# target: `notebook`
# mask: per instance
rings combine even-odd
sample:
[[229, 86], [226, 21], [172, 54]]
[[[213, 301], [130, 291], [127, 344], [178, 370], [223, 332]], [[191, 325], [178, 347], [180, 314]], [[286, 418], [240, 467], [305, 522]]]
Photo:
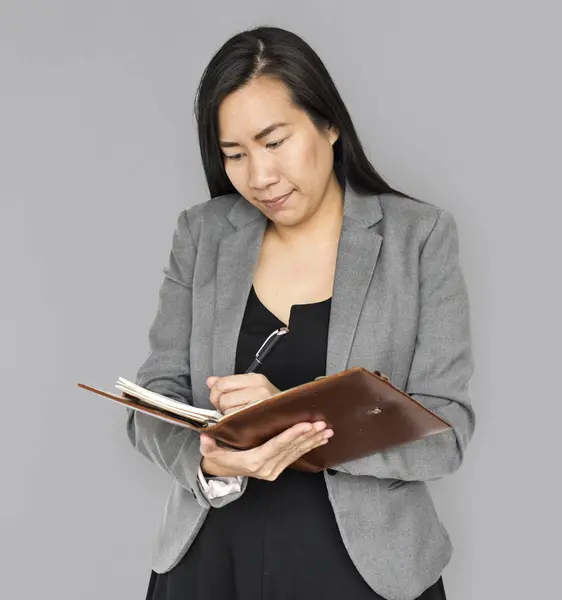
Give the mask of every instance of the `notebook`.
[[299, 422], [323, 421], [335, 432], [329, 443], [312, 450], [290, 466], [298, 470], [314, 472], [405, 444], [414, 442], [450, 430], [450, 424], [405, 392], [394, 386], [384, 374], [359, 367], [354, 367], [298, 386], [253, 403], [227, 415], [208, 408], [195, 407], [187, 403], [171, 399], [141, 387], [120, 377], [115, 387], [122, 392], [121, 396], [79, 383], [79, 387], [154, 417], [192, 430], [203, 431], [224, 446], [239, 450], [246, 450], [258, 446]]

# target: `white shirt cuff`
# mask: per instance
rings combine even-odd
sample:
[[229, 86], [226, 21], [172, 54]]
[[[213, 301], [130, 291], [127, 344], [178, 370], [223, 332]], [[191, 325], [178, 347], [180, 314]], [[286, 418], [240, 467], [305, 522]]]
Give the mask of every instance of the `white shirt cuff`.
[[208, 500], [210, 500], [228, 495], [232, 493], [236, 493], [241, 491], [243, 477], [213, 477], [207, 481], [200, 467], [198, 468], [198, 480], [202, 491]]

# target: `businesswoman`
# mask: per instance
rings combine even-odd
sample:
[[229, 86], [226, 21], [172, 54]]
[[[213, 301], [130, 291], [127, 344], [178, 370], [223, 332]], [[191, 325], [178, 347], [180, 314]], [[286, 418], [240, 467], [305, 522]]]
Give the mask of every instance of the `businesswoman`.
[[[452, 431], [311, 474], [288, 468], [298, 457], [338, 436], [322, 422], [298, 424], [261, 446], [244, 452], [220, 448], [210, 438], [139, 413], [129, 413], [128, 434], [135, 448], [170, 474], [173, 483], [154, 546], [148, 600], [341, 599], [442, 600], [445, 596], [441, 574], [452, 553], [451, 542], [434, 509], [426, 482], [456, 471], [475, 427], [467, 387], [472, 371], [467, 294], [459, 264], [456, 226], [450, 214], [431, 204], [408, 197], [388, 186], [368, 161], [345, 106], [321, 60], [300, 37], [278, 28], [260, 28], [233, 36], [213, 57], [201, 80], [196, 103], [201, 154], [211, 197], [180, 213], [151, 331], [150, 354], [137, 375], [138, 384], [171, 397], [226, 413], [277, 392], [356, 365], [381, 372], [451, 424]], [[244, 374], [259, 347], [273, 330], [286, 325], [290, 328], [259, 374]]]

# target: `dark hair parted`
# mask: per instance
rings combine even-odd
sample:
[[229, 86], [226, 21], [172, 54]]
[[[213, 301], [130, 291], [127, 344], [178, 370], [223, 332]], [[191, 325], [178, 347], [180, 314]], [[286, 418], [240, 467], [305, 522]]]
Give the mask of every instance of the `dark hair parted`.
[[305, 41], [294, 33], [275, 27], [260, 27], [234, 35], [217, 51], [204, 71], [196, 94], [195, 107], [201, 156], [211, 197], [236, 192], [226, 173], [223, 158], [219, 145], [218, 114], [221, 103], [226, 97], [259, 76], [269, 76], [282, 82], [288, 89], [294, 104], [304, 110], [320, 130], [333, 125], [339, 132], [339, 137], [334, 146], [334, 168], [337, 179], [344, 189], [348, 184], [360, 195], [391, 193], [406, 197], [403, 193], [392, 188], [382, 179], [366, 156], [348, 111], [333, 81], [321, 59]]

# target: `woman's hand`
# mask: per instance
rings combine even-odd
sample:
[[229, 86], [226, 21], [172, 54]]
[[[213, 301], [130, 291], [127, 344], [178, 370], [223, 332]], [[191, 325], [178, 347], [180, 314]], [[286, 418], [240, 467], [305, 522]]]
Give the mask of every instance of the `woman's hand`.
[[267, 378], [263, 375], [255, 373], [244, 374], [221, 377], [212, 376], [207, 378], [206, 382], [211, 391], [210, 394], [210, 401], [216, 409], [226, 415], [254, 402], [264, 399], [280, 392], [280, 390], [271, 384]]
[[247, 476], [270, 481], [274, 480], [290, 465], [303, 455], [317, 447], [326, 444], [334, 432], [330, 429], [326, 429], [326, 422], [319, 421], [314, 423], [300, 423], [295, 425], [269, 440], [264, 444], [253, 449], [245, 451], [232, 450], [219, 447], [211, 437], [203, 433], [200, 436], [200, 450], [203, 457], [201, 467], [204, 472], [213, 476]]

